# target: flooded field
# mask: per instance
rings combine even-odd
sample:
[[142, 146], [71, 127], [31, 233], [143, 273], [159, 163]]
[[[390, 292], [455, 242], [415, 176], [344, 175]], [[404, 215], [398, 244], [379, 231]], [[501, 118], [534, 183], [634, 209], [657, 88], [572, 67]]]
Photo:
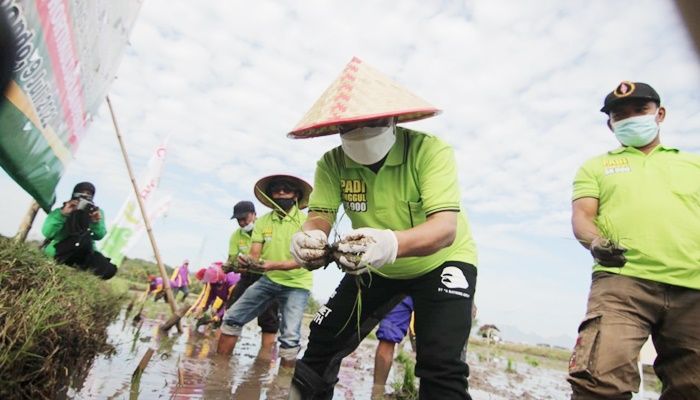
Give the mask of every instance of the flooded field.
[[[292, 372], [280, 367], [275, 353], [270, 357], [257, 357], [260, 345], [259, 330], [255, 322], [246, 326], [233, 357], [229, 359], [216, 355], [216, 332], [204, 326], [196, 330], [193, 319], [182, 319], [182, 334], [173, 328], [169, 334], [162, 334], [157, 327], [168, 317], [164, 310], [143, 319], [135, 327], [132, 323], [133, 313], [127, 316], [124, 309], [117, 320], [109, 328], [109, 340], [115, 351], [96, 358], [88, 374], [68, 390], [67, 397], [75, 399], [210, 399], [286, 399]], [[468, 359], [471, 370], [470, 391], [474, 400], [537, 399], [568, 399], [570, 391], [565, 379], [566, 361], [518, 354], [475, 342], [471, 344]], [[370, 399], [372, 390], [372, 377], [376, 339], [367, 338], [360, 348], [343, 362], [334, 399]], [[148, 349], [154, 349], [153, 354], [139, 381], [132, 384], [132, 374]], [[393, 392], [393, 383], [402, 377], [401, 366], [395, 363], [386, 391]], [[658, 394], [647, 391], [643, 399], [657, 399]], [[410, 354], [410, 345], [404, 341], [403, 349]], [[304, 337], [308, 336], [308, 328], [305, 328]]]

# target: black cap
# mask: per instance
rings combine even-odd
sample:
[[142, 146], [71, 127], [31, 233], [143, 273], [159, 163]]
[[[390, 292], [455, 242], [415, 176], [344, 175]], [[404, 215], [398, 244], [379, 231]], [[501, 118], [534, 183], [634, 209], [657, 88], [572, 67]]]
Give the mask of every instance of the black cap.
[[77, 184], [76, 184], [73, 190], [73, 193], [80, 193], [88, 191], [93, 197], [95, 194], [95, 187], [92, 183], [88, 182], [81, 182]]
[[600, 111], [604, 113], [609, 113], [611, 107], [620, 102], [632, 99], [645, 99], [656, 102], [658, 106], [660, 103], [660, 97], [656, 91], [648, 84], [640, 82], [623, 81], [611, 92], [605, 97], [604, 104]]
[[236, 219], [245, 217], [249, 212], [255, 213], [255, 209], [254, 204], [250, 201], [240, 201], [234, 205], [233, 210], [233, 215], [230, 219]]

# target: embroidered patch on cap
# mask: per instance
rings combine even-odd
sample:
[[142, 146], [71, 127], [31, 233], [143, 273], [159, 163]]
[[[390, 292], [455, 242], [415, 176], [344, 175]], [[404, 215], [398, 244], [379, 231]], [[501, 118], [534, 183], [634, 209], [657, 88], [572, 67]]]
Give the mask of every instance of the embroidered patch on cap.
[[634, 92], [635, 88], [635, 84], [633, 82], [627, 81], [622, 81], [618, 86], [613, 92], [616, 97], [626, 97], [630, 95]]

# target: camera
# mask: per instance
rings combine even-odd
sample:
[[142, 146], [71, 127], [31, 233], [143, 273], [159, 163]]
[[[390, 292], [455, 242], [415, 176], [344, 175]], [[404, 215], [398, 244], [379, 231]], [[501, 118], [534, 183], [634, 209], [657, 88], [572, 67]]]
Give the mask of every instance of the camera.
[[74, 199], [78, 199], [78, 203], [76, 209], [79, 210], [85, 210], [89, 215], [99, 208], [92, 202], [92, 197], [86, 194], [80, 193], [74, 194]]

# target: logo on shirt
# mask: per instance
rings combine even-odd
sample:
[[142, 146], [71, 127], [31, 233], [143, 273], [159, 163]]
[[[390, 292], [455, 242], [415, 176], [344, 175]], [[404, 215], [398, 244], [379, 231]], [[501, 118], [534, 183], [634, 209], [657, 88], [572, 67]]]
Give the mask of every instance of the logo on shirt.
[[265, 228], [262, 234], [264, 243], [265, 242], [270, 242], [272, 239], [273, 232], [272, 228]]
[[469, 288], [469, 284], [463, 272], [459, 268], [451, 266], [443, 268], [441, 275], [441, 283], [447, 288], [439, 287], [437, 292], [442, 292], [457, 295], [468, 298], [470, 295], [459, 290], [454, 289], [460, 289], [465, 290]]
[[603, 161], [604, 171], [604, 175], [609, 175], [619, 173], [626, 173], [631, 172], [631, 168], [629, 162], [629, 160], [625, 157], [621, 157], [619, 158], [609, 159]]
[[366, 184], [364, 181], [357, 179], [341, 179], [341, 190], [343, 203], [346, 210], [357, 212], [367, 212], [367, 191]]

